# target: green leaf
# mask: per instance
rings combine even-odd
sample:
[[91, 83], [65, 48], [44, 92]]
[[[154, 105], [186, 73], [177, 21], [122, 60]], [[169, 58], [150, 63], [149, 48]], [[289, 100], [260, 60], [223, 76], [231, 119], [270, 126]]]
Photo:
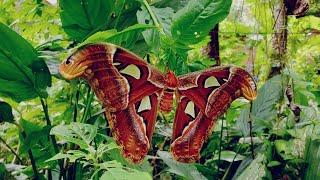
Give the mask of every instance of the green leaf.
[[309, 180], [320, 179], [320, 140], [318, 139], [314, 140], [310, 140], [310, 138], [307, 144], [306, 142], [307, 147], [306, 148], [305, 158], [308, 164], [306, 171], [304, 173], [304, 178], [302, 179]]
[[[239, 170], [241, 169], [241, 173], [239, 176], [233, 177], [233, 179], [242, 180], [258, 180], [262, 179], [267, 176], [270, 176], [269, 171], [268, 171], [263, 163], [264, 155], [262, 154], [258, 154], [256, 158], [252, 161], [251, 162], [244, 170], [241, 167], [241, 163], [236, 174], [237, 175]], [[246, 163], [246, 161], [245, 161], [242, 163]]]
[[[164, 8], [156, 8], [152, 6], [151, 7], [152, 13], [154, 14], [156, 19], [158, 22], [160, 27], [167, 35], [171, 36], [171, 32], [170, 32], [172, 20], [172, 17], [174, 13], [172, 9], [168, 7]], [[148, 45], [153, 48], [153, 50], [157, 51], [157, 50], [160, 46], [160, 34], [159, 29], [148, 29], [150, 30], [146, 30], [142, 33], [145, 40]], [[151, 17], [149, 12], [144, 5], [143, 7], [142, 5], [141, 10], [140, 9], [137, 13], [137, 19], [140, 24], [156, 25], [152, 18]]]
[[79, 42], [83, 41], [87, 37], [100, 30], [102, 30], [107, 27], [107, 23], [110, 18], [112, 10], [114, 9], [114, 4], [113, 0], [71, 0], [60, 0], [59, 3], [61, 10], [60, 15], [62, 26], [64, 30], [72, 40]]
[[39, 96], [43, 98], [47, 98], [48, 94], [47, 95], [46, 87], [51, 87], [52, 82], [51, 75], [49, 69], [46, 64], [43, 60], [38, 60], [33, 62], [31, 67], [34, 75], [35, 81], [35, 88], [39, 89], [38, 90]]
[[[271, 120], [273, 120], [276, 118], [277, 114], [276, 106], [279, 101], [283, 95], [282, 79], [281, 74], [270, 79], [258, 90], [258, 94], [257, 98], [253, 101], [252, 108], [253, 127], [254, 131], [259, 131], [264, 128], [270, 128], [272, 127]], [[243, 111], [247, 111], [245, 108]]]
[[76, 160], [87, 157], [88, 155], [88, 154], [79, 150], [70, 150], [66, 152], [66, 154], [59, 153], [54, 156], [46, 161], [46, 162], [53, 161], [61, 159], [67, 159], [72, 163], [74, 163]]
[[39, 168], [44, 167], [55, 167], [57, 164], [57, 162], [46, 162], [46, 160], [56, 154], [52, 144], [49, 137], [49, 133], [50, 127], [48, 126], [43, 127], [35, 123], [22, 119], [19, 122], [26, 135], [25, 137], [21, 132], [19, 137], [20, 139], [19, 148], [20, 154], [27, 154], [30, 149], [32, 152], [37, 165]]
[[279, 139], [281, 140], [276, 140], [275, 143], [275, 148], [277, 152], [280, 156], [286, 160], [290, 159], [294, 159], [295, 158], [294, 153], [294, 149], [295, 147], [294, 142], [293, 140], [285, 141], [287, 140], [283, 140]]
[[89, 124], [79, 123], [72, 123], [69, 125], [59, 125], [52, 128], [50, 132], [51, 135], [55, 135], [61, 137], [62, 139], [75, 144], [79, 145], [81, 148], [86, 149], [90, 147], [90, 144], [92, 140], [93, 140], [97, 133], [97, 127], [94, 126]]
[[21, 60], [21, 64], [22, 63], [26, 66], [30, 66], [33, 62], [33, 61], [37, 59], [37, 53], [35, 49], [31, 46], [31, 44], [18, 34], [2, 23], [0, 21], [0, 35], [1, 33], [0, 40], [0, 47], [1, 51], [4, 51], [14, 55], [17, 59]]
[[12, 108], [8, 103], [1, 101], [0, 102], [0, 123], [4, 122], [8, 122], [10, 123], [14, 122], [14, 117], [12, 113]]
[[[148, 173], [152, 173], [153, 169], [153, 167], [152, 167], [146, 157], [145, 159], [142, 163], [138, 164], [132, 164], [132, 163], [127, 161], [122, 155], [119, 148], [113, 148], [113, 149], [107, 152], [110, 159], [116, 160], [116, 161], [121, 163], [121, 164], [126, 166], [127, 167], [141, 171], [148, 172]], [[112, 141], [114, 141], [113, 139]]]
[[[228, 161], [226, 162], [240, 161], [246, 158], [244, 157], [246, 156], [243, 156], [232, 151], [221, 151], [221, 160]], [[219, 158], [220, 157], [216, 156], [211, 160], [218, 160]]]
[[169, 171], [173, 173], [181, 176], [187, 179], [191, 179], [204, 180], [207, 178], [201, 174], [197, 169], [194, 164], [187, 164], [178, 162], [172, 159], [171, 155], [167, 152], [163, 151], [158, 151], [157, 153], [164, 162], [170, 167]]
[[[37, 96], [44, 97], [46, 96], [46, 92], [45, 88], [50, 85], [49, 80], [51, 83], [51, 76], [49, 72], [50, 71], [46, 71], [47, 67], [43, 60], [38, 59], [38, 54], [28, 42], [15, 32], [6, 26], [0, 22], [0, 35], [1, 33], [0, 42], [6, 42], [4, 43], [0, 43], [0, 95], [7, 96], [18, 102], [31, 99], [37, 97]], [[35, 62], [41, 63], [41, 70], [33, 68]], [[46, 79], [46, 82], [42, 80], [42, 79]], [[43, 71], [40, 73], [38, 72]]]
[[114, 168], [108, 168], [108, 171], [104, 172], [104, 174], [99, 178], [102, 180], [106, 179], [111, 180], [118, 180], [119, 178], [122, 180], [128, 180], [137, 179], [150, 180], [152, 179], [151, 175], [145, 172], [138, 171], [134, 169]]
[[272, 161], [268, 163], [267, 166], [268, 167], [273, 167], [281, 165], [282, 164], [278, 161]]
[[153, 28], [155, 28], [155, 26], [139, 24], [138, 24], [131, 26], [119, 32], [118, 33], [115, 29], [111, 30], [104, 31], [98, 32], [94, 34], [84, 41], [80, 46], [90, 43], [103, 42], [112, 43], [128, 49], [132, 48], [136, 41], [138, 34], [145, 30]]
[[185, 44], [196, 44], [202, 40], [208, 35], [210, 31], [215, 25], [221, 21], [228, 15], [232, 1], [233, 0], [190, 0], [186, 6], [175, 14], [173, 18], [173, 24], [171, 30], [172, 35], [175, 40], [180, 43]]
[[247, 106], [241, 111], [240, 116], [237, 122], [236, 123], [237, 127], [241, 132], [244, 137], [245, 137], [249, 136], [250, 132], [249, 122], [249, 118], [250, 108]]

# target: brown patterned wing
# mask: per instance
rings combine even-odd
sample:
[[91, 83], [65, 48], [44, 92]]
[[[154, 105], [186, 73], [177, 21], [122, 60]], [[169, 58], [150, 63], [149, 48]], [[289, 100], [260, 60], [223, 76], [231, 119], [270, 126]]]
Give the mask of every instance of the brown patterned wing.
[[121, 147], [124, 156], [135, 163], [139, 163], [148, 152], [153, 131], [155, 124], [158, 102], [158, 94], [161, 94], [165, 85], [165, 78], [163, 74], [149, 65], [138, 56], [129, 51], [111, 44], [91, 44], [80, 48], [67, 59], [60, 67], [60, 71], [63, 76], [68, 79], [72, 79], [78, 77], [82, 77], [86, 79], [105, 108], [107, 118], [116, 140]]
[[253, 100], [256, 96], [256, 86], [251, 76], [243, 69], [235, 67], [220, 67], [218, 68], [211, 68], [201, 72], [197, 72], [178, 77], [179, 81], [179, 85], [178, 89], [179, 93], [178, 98], [178, 106], [174, 122], [172, 143], [170, 148], [174, 158], [181, 162], [193, 162], [199, 159], [201, 149], [204, 143], [210, 135], [213, 128], [218, 117], [224, 113], [230, 105], [233, 100], [240, 97], [244, 97], [249, 100]]
[[116, 112], [105, 112], [107, 118], [114, 137], [116, 141], [121, 147], [121, 151], [124, 157], [134, 163], [140, 163], [144, 158], [148, 152], [150, 146], [150, 142], [152, 138], [152, 134], [155, 126], [158, 100], [158, 96], [155, 92], [154, 94], [145, 97], [140, 101], [139, 101], [134, 104], [130, 104], [128, 108], [124, 110]]

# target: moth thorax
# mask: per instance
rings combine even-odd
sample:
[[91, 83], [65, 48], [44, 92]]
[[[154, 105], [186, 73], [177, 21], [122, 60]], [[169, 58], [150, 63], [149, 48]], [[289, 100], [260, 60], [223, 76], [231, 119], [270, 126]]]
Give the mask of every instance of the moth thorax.
[[171, 111], [173, 107], [173, 100], [174, 90], [170, 89], [165, 89], [161, 95], [160, 98], [160, 110], [163, 112], [167, 113]]

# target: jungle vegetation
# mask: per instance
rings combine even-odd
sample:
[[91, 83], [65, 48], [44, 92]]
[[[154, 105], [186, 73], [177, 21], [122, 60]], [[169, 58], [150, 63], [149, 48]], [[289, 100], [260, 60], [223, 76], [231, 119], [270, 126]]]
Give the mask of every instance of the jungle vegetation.
[[[139, 0], [38, 0], [0, 0], [0, 179], [197, 179], [320, 179], [320, 9], [320, 0]], [[252, 74], [258, 84], [258, 96], [251, 104], [241, 99], [233, 102], [227, 112], [219, 118], [211, 136], [202, 149], [200, 160], [196, 163], [188, 164], [180, 163], [172, 159], [169, 149], [174, 113], [164, 114], [159, 113], [150, 151], [147, 158], [139, 165], [130, 164], [120, 155], [119, 150], [112, 137], [101, 106], [90, 87], [84, 80], [65, 81], [58, 72], [58, 65], [76, 48], [86, 43], [107, 42], [116, 44], [134, 52], [162, 71], [169, 69], [180, 75], [218, 65], [234, 65], [242, 67]]]

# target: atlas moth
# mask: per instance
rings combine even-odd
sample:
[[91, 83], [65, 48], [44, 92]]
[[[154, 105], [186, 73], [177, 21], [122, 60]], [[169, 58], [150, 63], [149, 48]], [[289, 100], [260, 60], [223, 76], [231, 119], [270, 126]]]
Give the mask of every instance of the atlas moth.
[[178, 161], [187, 163], [194, 162], [200, 158], [200, 151], [204, 143], [208, 138], [219, 116], [223, 114], [234, 100], [240, 97], [243, 97], [251, 101], [255, 99], [256, 95], [256, 85], [250, 74], [241, 68], [232, 66], [218, 67], [214, 67], [180, 76], [176, 76], [171, 70], [164, 74], [133, 53], [116, 45], [105, 43], [87, 44], [78, 49], [67, 58], [60, 66], [60, 72], [63, 77], [69, 80], [80, 77], [86, 79], [99, 100], [105, 108], [105, 114], [112, 132], [114, 139], [121, 148], [122, 155], [133, 163], [138, 163], [142, 161], [147, 154], [150, 148], [150, 143], [155, 126], [158, 109], [164, 112], [172, 111], [174, 96], [177, 102], [177, 106], [173, 125], [172, 142], [170, 146], [170, 151], [174, 159]]

